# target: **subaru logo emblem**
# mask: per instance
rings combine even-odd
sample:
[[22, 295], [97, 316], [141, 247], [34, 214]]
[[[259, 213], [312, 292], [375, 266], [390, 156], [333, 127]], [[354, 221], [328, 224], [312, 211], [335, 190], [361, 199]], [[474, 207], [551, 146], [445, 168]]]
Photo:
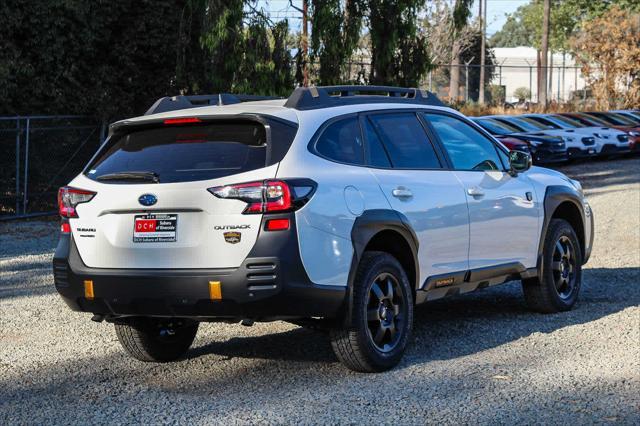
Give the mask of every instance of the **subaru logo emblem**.
[[155, 195], [151, 194], [142, 194], [138, 199], [139, 203], [144, 206], [151, 206], [157, 203], [157, 198]]

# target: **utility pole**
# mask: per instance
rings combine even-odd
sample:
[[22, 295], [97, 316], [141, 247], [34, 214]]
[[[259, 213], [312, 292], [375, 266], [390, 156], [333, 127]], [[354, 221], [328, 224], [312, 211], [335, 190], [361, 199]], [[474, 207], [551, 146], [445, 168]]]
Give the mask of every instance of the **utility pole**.
[[302, 0], [302, 4], [303, 36], [302, 40], [303, 60], [303, 86], [305, 87], [309, 86], [309, 79], [308, 46], [308, 0]]
[[480, 21], [481, 41], [480, 73], [479, 90], [479, 95], [478, 100], [479, 104], [484, 105], [485, 101], [485, 61], [486, 63], [485, 54], [486, 32], [486, 0], [479, 0], [479, 17]]
[[541, 71], [539, 91], [539, 101], [542, 105], [543, 109], [546, 109], [548, 101], [547, 96], [547, 83], [548, 69], [547, 65], [550, 18], [550, 6], [551, 0], [544, 0], [542, 36], [541, 45], [541, 53], [540, 57], [541, 61]]

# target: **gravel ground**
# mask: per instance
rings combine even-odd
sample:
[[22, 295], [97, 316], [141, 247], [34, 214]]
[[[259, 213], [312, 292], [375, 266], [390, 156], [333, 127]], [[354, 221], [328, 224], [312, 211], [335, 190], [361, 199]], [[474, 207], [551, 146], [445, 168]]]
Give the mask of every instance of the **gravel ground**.
[[0, 424], [177, 423], [394, 423], [405, 424], [428, 423], [609, 423], [640, 424], [640, 158], [566, 166], [561, 170], [583, 182], [596, 216], [596, 235], [593, 255], [585, 270], [581, 298], [573, 312], [543, 316], [526, 311], [518, 282], [419, 307], [416, 317], [415, 338], [399, 367], [383, 374], [369, 375], [350, 372], [335, 360], [326, 335], [280, 322], [244, 327], [237, 325], [203, 324], [187, 360], [161, 365], [136, 362], [123, 354], [111, 325], [90, 322], [90, 315], [71, 312], [55, 294], [50, 264], [57, 237], [57, 222], [0, 223]]

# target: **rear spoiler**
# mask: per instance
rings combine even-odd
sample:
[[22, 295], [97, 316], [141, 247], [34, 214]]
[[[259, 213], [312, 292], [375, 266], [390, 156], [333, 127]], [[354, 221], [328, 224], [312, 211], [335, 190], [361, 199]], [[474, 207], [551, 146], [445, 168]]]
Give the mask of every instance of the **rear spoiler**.
[[164, 97], [159, 99], [146, 111], [144, 115], [148, 115], [165, 112], [207, 106], [219, 106], [235, 104], [243, 102], [284, 99], [280, 97], [242, 94], [238, 94], [220, 93], [222, 94], [200, 95], [188, 95], [190, 96], [181, 95], [169, 97]]

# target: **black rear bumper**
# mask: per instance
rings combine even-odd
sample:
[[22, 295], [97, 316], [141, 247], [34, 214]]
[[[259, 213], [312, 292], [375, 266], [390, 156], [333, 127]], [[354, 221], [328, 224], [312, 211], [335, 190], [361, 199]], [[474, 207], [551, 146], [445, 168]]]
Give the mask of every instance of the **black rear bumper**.
[[[291, 218], [291, 230], [266, 232], [262, 226], [256, 245], [240, 267], [231, 269], [114, 269], [88, 268], [82, 261], [72, 237], [62, 236], [53, 259], [55, 287], [69, 307], [74, 310], [103, 315], [107, 317], [136, 316], [185, 317], [201, 319], [232, 318], [264, 319], [314, 317], [339, 318], [344, 310], [347, 287], [318, 285], [311, 282], [304, 269], [299, 254], [293, 214], [279, 216]], [[209, 290], [209, 281], [220, 281], [222, 300], [211, 300]], [[85, 297], [84, 280], [92, 280], [95, 297], [91, 300]]]

